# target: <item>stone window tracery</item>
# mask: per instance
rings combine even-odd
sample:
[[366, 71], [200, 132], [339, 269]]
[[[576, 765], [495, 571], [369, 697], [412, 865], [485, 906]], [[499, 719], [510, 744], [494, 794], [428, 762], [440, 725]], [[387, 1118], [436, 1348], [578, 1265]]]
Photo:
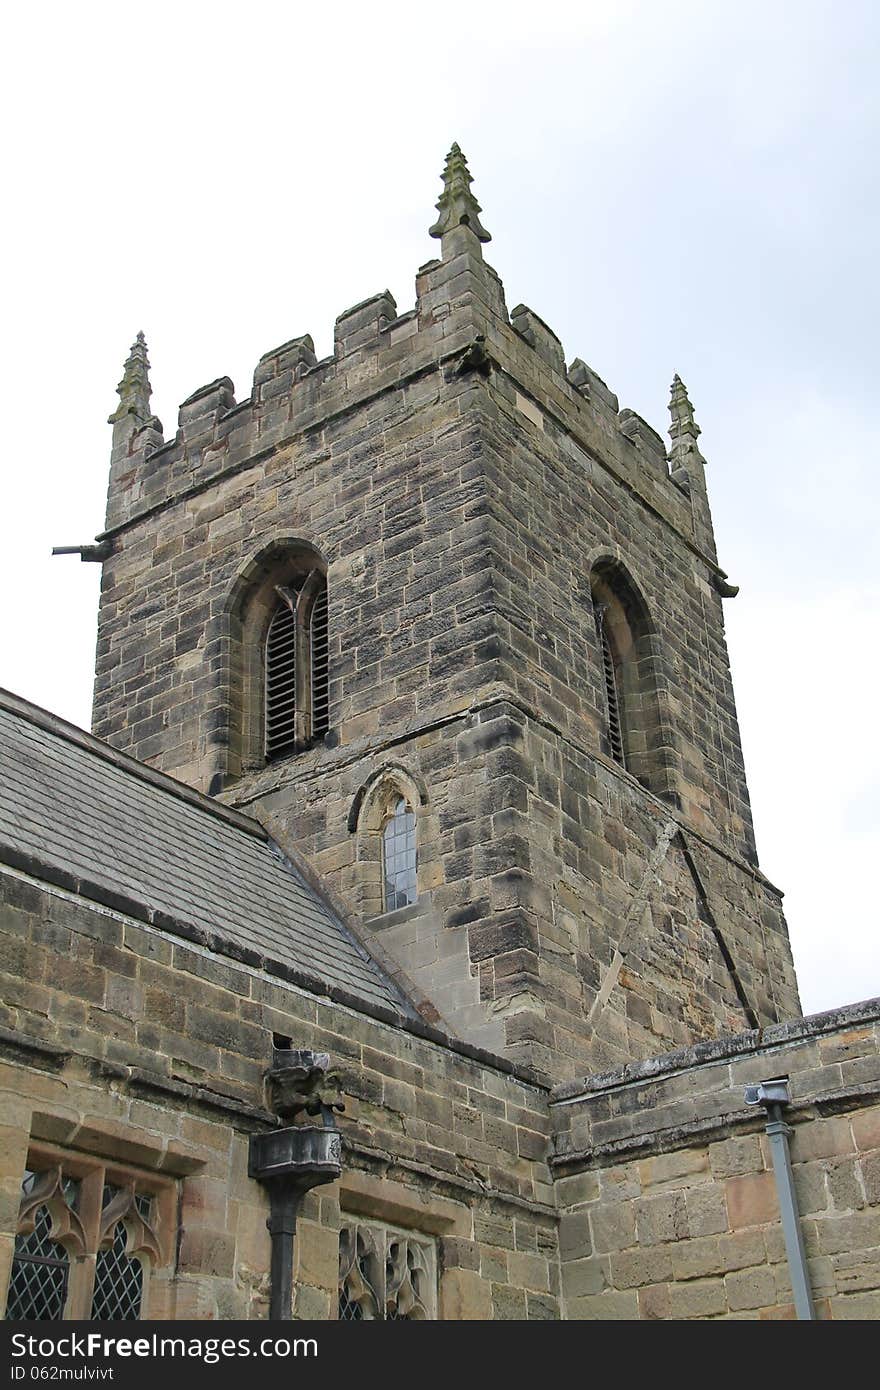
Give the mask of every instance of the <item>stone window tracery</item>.
[[74, 1154], [68, 1158], [38, 1151], [30, 1154], [23, 1180], [6, 1311], [7, 1320], [53, 1321], [70, 1319], [135, 1320], [144, 1316], [150, 1269], [162, 1263], [159, 1227], [168, 1218], [172, 1184]]
[[268, 625], [264, 646], [264, 711], [266, 760], [270, 761], [296, 751], [326, 732], [329, 726], [328, 605], [326, 582], [318, 570], [312, 570], [308, 575], [296, 577], [288, 584], [275, 586], [276, 602]]
[[90, 1317], [94, 1320], [136, 1320], [142, 1308], [145, 1262], [159, 1260], [158, 1242], [150, 1224], [153, 1205], [149, 1195], [135, 1192], [133, 1185], [123, 1188], [105, 1183], [100, 1232], [100, 1241], [95, 1264], [95, 1275]]
[[358, 1222], [343, 1227], [340, 1236], [338, 1316], [340, 1320], [434, 1320], [437, 1315], [437, 1267], [435, 1242], [429, 1237], [372, 1223]]

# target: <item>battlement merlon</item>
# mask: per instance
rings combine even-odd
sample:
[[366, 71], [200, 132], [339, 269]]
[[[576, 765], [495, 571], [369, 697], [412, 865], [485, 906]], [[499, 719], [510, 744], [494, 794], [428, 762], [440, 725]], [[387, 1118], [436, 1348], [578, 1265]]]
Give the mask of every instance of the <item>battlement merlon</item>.
[[531, 421], [564, 430], [583, 451], [585, 469], [597, 462], [638, 495], [701, 555], [721, 586], [727, 578], [718, 567], [705, 489], [701, 455], [684, 463], [682, 451], [696, 446], [695, 421], [673, 414], [671, 475], [660, 436], [633, 411], [619, 409], [617, 397], [581, 359], [575, 358], [567, 372], [562, 342], [534, 311], [521, 303], [508, 316], [501, 279], [483, 258], [481, 242], [487, 240], [462, 154], [455, 146], [448, 161], [433, 234], [441, 238], [442, 259], [430, 261], [416, 275], [416, 308], [401, 314], [387, 289], [344, 312], [336, 321], [333, 355], [318, 362], [310, 335], [296, 338], [264, 355], [255, 369], [252, 395], [236, 404], [230, 378], [222, 378], [194, 392], [181, 406], [176, 437], [163, 443], [159, 422], [150, 415], [146, 349], [141, 336], [133, 347], [120, 388], [121, 406], [114, 416], [114, 472], [104, 536], [133, 524], [140, 513], [169, 505], [231, 469], [246, 470], [249, 454], [261, 457], [330, 419], [428, 373], [444, 372], [452, 361], [478, 366], [488, 389], [505, 397]]

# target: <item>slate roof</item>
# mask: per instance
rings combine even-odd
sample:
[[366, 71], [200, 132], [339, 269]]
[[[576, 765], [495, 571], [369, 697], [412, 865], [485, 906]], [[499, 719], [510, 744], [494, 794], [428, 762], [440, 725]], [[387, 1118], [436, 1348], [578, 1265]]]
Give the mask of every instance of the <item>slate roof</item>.
[[267, 961], [364, 1002], [414, 1017], [412, 1006], [323, 899], [290, 864], [256, 821], [209, 799], [25, 701], [0, 690], [0, 859], [73, 891], [260, 967]]

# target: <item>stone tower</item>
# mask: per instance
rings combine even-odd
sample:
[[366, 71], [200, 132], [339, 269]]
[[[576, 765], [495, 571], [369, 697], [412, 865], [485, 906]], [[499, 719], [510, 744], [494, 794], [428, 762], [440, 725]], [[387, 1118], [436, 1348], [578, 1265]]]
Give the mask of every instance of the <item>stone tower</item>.
[[[452, 146], [432, 232], [442, 252], [417, 272], [415, 307], [401, 315], [387, 290], [339, 315], [332, 356], [317, 361], [310, 336], [292, 339], [259, 360], [250, 395], [237, 403], [228, 377], [198, 389], [183, 404], [171, 439], [151, 413], [146, 347], [140, 336], [125, 367], [114, 425], [97, 661], [93, 731], [114, 745], [260, 818], [290, 853], [315, 870], [426, 1014], [460, 1037], [559, 1079], [797, 1015], [799, 1007], [780, 895], [758, 869], [725, 640], [721, 598], [735, 593], [717, 562], [697, 423], [683, 383], [673, 381], [671, 449], [578, 358], [567, 368], [559, 339], [530, 308], [507, 310], [501, 281], [482, 256], [486, 233], [462, 151]], [[389, 825], [413, 882], [389, 893]]]

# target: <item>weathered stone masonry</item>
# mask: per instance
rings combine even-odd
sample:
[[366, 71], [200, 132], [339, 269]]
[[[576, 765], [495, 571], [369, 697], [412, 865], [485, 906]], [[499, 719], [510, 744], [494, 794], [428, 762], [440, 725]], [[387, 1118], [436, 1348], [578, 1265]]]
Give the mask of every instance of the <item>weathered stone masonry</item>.
[[140, 1173], [174, 1195], [166, 1211], [162, 1258], [150, 1272], [147, 1314], [159, 1318], [265, 1317], [269, 1249], [264, 1192], [247, 1175], [247, 1135], [276, 1123], [266, 1107], [264, 1076], [273, 1033], [332, 1053], [342, 1067], [346, 1106], [343, 1180], [308, 1196], [298, 1228], [295, 1317], [336, 1317], [339, 1229], [362, 1216], [437, 1241], [440, 1318], [616, 1318], [791, 1317], [791, 1297], [768, 1155], [759, 1117], [743, 1103], [744, 1083], [782, 1072], [791, 1074], [794, 1172], [819, 1317], [875, 1318], [880, 1311], [879, 1001], [690, 1049], [548, 1091], [504, 1062], [448, 1042], [428, 1029], [297, 987], [27, 874], [12, 870], [2, 874], [2, 1168], [0, 1172], [0, 1307], [4, 1298], [27, 1154], [92, 1155]]
[[792, 1100], [785, 1117], [791, 1129], [792, 1168], [817, 1317], [875, 1320], [880, 1314], [880, 1127], [877, 1104], [880, 1081], [880, 1005], [875, 1001], [708, 1044], [556, 1088], [552, 1102], [563, 1287], [567, 1317], [592, 1319], [793, 1318], [794, 1310], [764, 1117], [743, 1103], [745, 1085], [775, 1076], [789, 1076]]
[[182, 1237], [151, 1276], [148, 1310], [151, 1317], [266, 1317], [269, 1253], [266, 1195], [247, 1175], [247, 1134], [277, 1123], [266, 1107], [264, 1079], [274, 1033], [286, 1034], [297, 1045], [328, 1050], [341, 1069], [346, 1103], [344, 1175], [340, 1183], [309, 1195], [299, 1224], [296, 1317], [336, 1318], [340, 1224], [347, 1215], [365, 1214], [437, 1239], [440, 1259], [439, 1316], [449, 1318], [560, 1317], [552, 1183], [547, 1166], [548, 1118], [545, 1089], [516, 1076], [509, 1063], [453, 1046], [426, 1027], [403, 1029], [397, 1016], [372, 1017], [329, 996], [314, 995], [128, 917], [17, 873], [3, 875], [3, 1063], [0, 1076], [4, 1120], [0, 1228], [0, 1307], [5, 1297], [26, 1154], [34, 1145], [96, 1153], [176, 1184], [181, 1204], [172, 1217]]
[[[106, 530], [82, 556], [104, 562], [95, 692], [95, 739], [4, 693], [0, 791], [0, 1308], [16, 1242], [29, 1234], [27, 1171], [80, 1183], [74, 1216], [55, 1192], [50, 1238], [71, 1262], [66, 1317], [89, 1317], [108, 1185], [149, 1203], [125, 1230], [145, 1258], [140, 1317], [266, 1318], [271, 1264], [266, 1191], [248, 1172], [249, 1137], [278, 1126], [267, 1075], [272, 1058], [298, 1048], [329, 1053], [342, 1085], [342, 1178], [307, 1194], [297, 1228], [294, 1317], [398, 1316], [380, 1293], [351, 1310], [369, 1260], [379, 1286], [403, 1251], [418, 1267], [419, 1316], [453, 1319], [788, 1318], [795, 1312], [763, 1116], [745, 1102], [745, 1085], [786, 1075], [795, 1189], [818, 1317], [880, 1315], [880, 1000], [802, 1020], [780, 897], [757, 864], [720, 604], [736, 592], [717, 563], [694, 409], [678, 376], [671, 391], [671, 449], [578, 358], [567, 368], [556, 335], [525, 305], [508, 314], [462, 154], [452, 147], [435, 227], [442, 254], [418, 272], [415, 309], [401, 315], [386, 291], [338, 318], [333, 355], [319, 363], [307, 335], [265, 355], [243, 402], [225, 377], [191, 395], [168, 442], [151, 410], [146, 344], [139, 334], [118, 387]], [[263, 739], [266, 634], [280, 586], [298, 627], [296, 752], [267, 762]], [[329, 603], [330, 733], [311, 738], [303, 594], [326, 586]], [[416, 826], [415, 887], [392, 912], [383, 882], [383, 833], [399, 801]]]
[[[178, 433], [164, 444], [150, 416], [144, 348], [136, 345], [120, 394], [134, 404], [115, 423], [95, 694], [95, 731], [117, 746], [271, 821], [277, 839], [300, 848], [338, 894], [364, 916], [434, 1011], [458, 1034], [558, 1076], [797, 1013], [797, 998], [779, 894], [758, 872], [724, 638], [720, 593], [731, 591], [716, 561], [693, 410], [679, 382], [673, 394], [672, 474], [660, 439], [578, 359], [567, 372], [560, 343], [530, 309], [505, 309], [503, 291], [471, 226], [441, 222], [442, 258], [419, 271], [415, 309], [401, 316], [387, 291], [339, 317], [333, 357], [317, 363], [309, 337], [297, 339], [260, 360], [251, 397], [236, 404], [227, 378], [197, 392], [181, 407]], [[265, 768], [253, 748], [261, 713], [247, 602], [283, 557], [306, 549], [326, 567], [330, 618], [330, 734], [323, 744]], [[357, 798], [386, 769], [419, 787], [419, 905], [402, 920], [376, 915], [375, 844], [352, 815]], [[630, 580], [647, 614], [627, 713], [632, 725], [629, 773], [608, 754], [602, 666], [590, 589], [591, 571], [603, 564]], [[619, 935], [661, 843], [672, 844], [659, 897], [643, 893], [642, 916], [628, 923], [627, 968], [618, 969]]]

